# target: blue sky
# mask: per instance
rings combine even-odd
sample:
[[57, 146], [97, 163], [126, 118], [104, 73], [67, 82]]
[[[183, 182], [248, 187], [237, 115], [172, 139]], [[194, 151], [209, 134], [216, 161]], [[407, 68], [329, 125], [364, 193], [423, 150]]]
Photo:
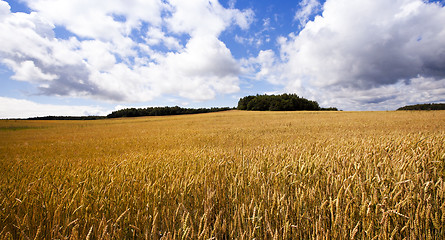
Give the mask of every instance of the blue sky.
[[404, 105], [445, 101], [445, 1], [402, 0], [325, 0], [297, 0], [293, 1], [239, 0], [136, 0], [132, 1], [102, 0], [89, 1], [85, 0], [60, 1], [56, 0], [0, 0], [0, 99], [0, 118], [20, 118], [53, 115], [103, 115], [125, 107], [169, 106], [196, 107], [236, 106], [238, 99], [246, 95], [292, 93], [317, 101], [324, 107], [337, 107], [344, 110], [393, 110]]

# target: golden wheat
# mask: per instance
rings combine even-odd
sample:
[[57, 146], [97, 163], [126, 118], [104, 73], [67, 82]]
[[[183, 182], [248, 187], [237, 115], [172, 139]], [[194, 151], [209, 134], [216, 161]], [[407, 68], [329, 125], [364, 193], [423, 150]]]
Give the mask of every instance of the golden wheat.
[[241, 239], [404, 239], [426, 239], [444, 236], [445, 206], [445, 112], [252, 112], [231, 111], [197, 115], [87, 121], [26, 121], [0, 120], [0, 239]]

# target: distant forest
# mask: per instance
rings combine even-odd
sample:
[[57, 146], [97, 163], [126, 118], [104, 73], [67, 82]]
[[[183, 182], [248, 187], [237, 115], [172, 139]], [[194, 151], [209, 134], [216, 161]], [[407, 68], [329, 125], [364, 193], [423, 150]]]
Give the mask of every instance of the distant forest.
[[196, 109], [190, 108], [183, 108], [177, 106], [173, 107], [159, 107], [137, 108], [129, 108], [116, 111], [112, 112], [111, 114], [107, 115], [107, 118], [131, 117], [148, 116], [159, 116], [174, 115], [193, 114], [202, 113], [217, 112], [230, 110], [233, 109], [228, 107], [216, 108], [200, 108]]
[[445, 110], [445, 103], [434, 103], [432, 104], [424, 104], [410, 105], [402, 107], [396, 110]]
[[264, 111], [301, 111], [305, 110], [312, 111], [320, 111], [318, 110], [327, 111], [338, 111], [338, 109], [333, 107], [329, 108], [321, 108], [317, 102], [306, 99], [299, 96], [295, 94], [282, 94], [280, 95], [265, 95], [247, 96], [240, 99], [238, 103], [237, 109], [241, 110]]

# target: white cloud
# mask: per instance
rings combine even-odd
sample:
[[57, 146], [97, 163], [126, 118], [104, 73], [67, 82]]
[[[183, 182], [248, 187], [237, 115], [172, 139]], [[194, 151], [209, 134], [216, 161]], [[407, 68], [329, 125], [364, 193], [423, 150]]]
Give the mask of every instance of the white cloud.
[[[207, 1], [203, 0], [183, 1], [139, 0], [129, 2], [114, 0], [100, 0], [92, 2], [85, 0], [62, 1], [52, 0], [29, 0], [25, 1], [32, 10], [31, 14], [23, 13], [12, 13], [8, 4], [0, 0], [0, 31], [6, 33], [0, 36], [0, 55], [3, 63], [15, 73], [13, 79], [30, 82], [37, 85], [40, 94], [62, 96], [85, 97], [110, 101], [148, 101], [165, 94], [176, 94], [194, 100], [203, 100], [212, 99], [217, 95], [239, 91], [239, 65], [223, 42], [218, 39], [221, 32], [234, 25], [244, 29], [248, 28], [253, 20], [253, 10], [226, 9], [216, 0]], [[74, 35], [68, 39], [57, 39], [54, 31], [56, 27], [63, 27]], [[131, 34], [135, 32], [142, 35], [139, 39]]]
[[112, 53], [113, 45], [109, 43], [105, 43], [100, 41], [90, 40], [82, 41], [80, 44], [79, 54], [84, 58], [91, 67], [93, 69], [100, 71], [107, 71], [111, 69], [116, 63], [116, 57]]
[[7, 16], [10, 12], [10, 7], [8, 3], [3, 1], [0, 1], [0, 20], [4, 19], [3, 18], [7, 17]]
[[238, 74], [240, 70], [238, 65], [231, 55], [230, 50], [220, 41], [215, 37], [208, 37], [192, 37], [182, 52], [168, 54], [164, 57], [158, 59], [159, 63], [151, 67], [141, 67], [140, 70], [145, 76], [152, 76], [152, 81], [157, 81], [157, 79], [164, 79], [156, 84], [155, 92], [177, 93], [181, 96], [192, 99], [198, 100], [213, 99], [217, 92], [226, 93], [232, 93], [239, 90], [238, 83]]
[[26, 118], [33, 117], [56, 116], [85, 116], [96, 115], [103, 116], [112, 112], [101, 107], [87, 106], [58, 105], [50, 104], [42, 104], [33, 102], [28, 100], [11, 98], [4, 97], [0, 97], [0, 119], [11, 118]]
[[[322, 15], [307, 23], [301, 32], [277, 39], [280, 46], [280, 55], [275, 58], [274, 70], [270, 66], [270, 58], [261, 59], [261, 53], [257, 59], [269, 74], [263, 74], [262, 78], [274, 83], [281, 83], [288, 90], [319, 101], [324, 105], [337, 106], [344, 109], [354, 109], [381, 106], [397, 102], [401, 104], [408, 102], [438, 101], [445, 100], [443, 95], [445, 74], [445, 30], [443, 26], [445, 22], [445, 8], [437, 4], [425, 2], [421, 0], [366, 0], [360, 1], [338, 0], [327, 0], [323, 7]], [[282, 73], [279, 77], [282, 81], [276, 81], [277, 73]], [[409, 98], [404, 95], [411, 94]]]
[[261, 38], [249, 37], [244, 37], [237, 35], [235, 35], [234, 39], [237, 43], [248, 46], [254, 46], [259, 47], [258, 42], [259, 41], [261, 41]]
[[[82, 0], [59, 1], [53, 0], [26, 0], [29, 7], [39, 13], [41, 16], [57, 25], [65, 26], [68, 30], [81, 37], [91, 38], [99, 40], [119, 42], [123, 38], [130, 33], [132, 29], [138, 28], [142, 21], [147, 22], [154, 25], [158, 25], [162, 23], [161, 15], [164, 3], [160, 0], [136, 0], [131, 2], [115, 0], [94, 0], [96, 1]], [[123, 17], [125, 22], [116, 18]]]
[[166, 36], [164, 32], [159, 28], [153, 27], [149, 28], [149, 29], [147, 33], [147, 37], [145, 39], [146, 43], [150, 46], [163, 44], [165, 46], [170, 50], [178, 50], [182, 47], [178, 39], [175, 38], [171, 36]]
[[395, 110], [400, 107], [407, 105], [422, 103], [436, 103], [445, 101], [445, 79], [439, 80], [419, 77], [411, 79], [409, 83], [401, 81], [394, 84], [386, 85], [382, 85], [374, 88], [366, 89], [356, 89], [352, 90], [348, 88], [344, 88], [340, 86], [327, 89], [323, 88], [316, 90], [307, 87], [304, 92], [305, 97], [316, 99], [321, 105], [326, 107], [333, 106], [346, 110]]
[[316, 14], [320, 12], [322, 7], [318, 0], [302, 0], [299, 5], [300, 6], [299, 10], [298, 10], [295, 15], [293, 19], [299, 21], [300, 25], [300, 26], [304, 26], [308, 21], [311, 15]]
[[243, 72], [247, 74], [246, 77], [250, 73], [255, 73], [249, 77], [256, 80], [266, 80], [270, 83], [278, 85], [283, 85], [286, 83], [284, 73], [282, 68], [283, 66], [278, 60], [277, 56], [275, 54], [272, 50], [261, 50], [257, 57], [249, 58], [251, 59], [246, 59], [242, 61], [243, 68]]
[[169, 3], [173, 9], [172, 16], [166, 20], [168, 23], [171, 30], [177, 33], [186, 33], [192, 36], [201, 35], [201, 36], [205, 35], [218, 36], [221, 32], [234, 23], [243, 29], [247, 29], [253, 20], [254, 13], [250, 9], [243, 11], [236, 9], [226, 9], [216, 0], [209, 0], [205, 1], [201, 0], [190, 0], [186, 1], [180, 0], [170, 0]]
[[57, 78], [58, 78], [58, 76], [54, 74], [47, 74], [42, 72], [40, 68], [36, 67], [32, 61], [24, 61], [19, 64], [13, 61], [6, 59], [5, 58], [4, 63], [10, 67], [16, 74], [11, 77], [13, 79], [32, 82], [51, 81]]

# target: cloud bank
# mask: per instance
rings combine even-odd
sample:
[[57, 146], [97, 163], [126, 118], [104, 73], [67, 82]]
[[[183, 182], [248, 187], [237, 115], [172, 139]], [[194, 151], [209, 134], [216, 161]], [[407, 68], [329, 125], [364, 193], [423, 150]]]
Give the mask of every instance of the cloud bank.
[[[325, 106], [337, 106], [348, 110], [371, 109], [393, 109], [400, 107], [400, 103], [409, 103], [445, 101], [445, 27], [445, 8], [437, 3], [430, 3], [420, 0], [364, 0], [360, 1], [338, 0], [327, 0], [323, 6], [322, 14], [306, 24], [300, 32], [292, 33], [285, 37], [280, 37], [277, 42], [280, 48], [280, 52], [262, 51], [255, 59], [250, 59], [247, 68], [257, 69], [256, 78], [266, 80], [274, 84], [283, 85], [287, 91], [298, 93], [306, 97], [315, 99]], [[296, 18], [304, 22], [307, 15], [304, 11], [297, 13]], [[313, 1], [304, 1], [308, 9], [317, 6]]]
[[0, 102], [2, 103], [0, 106], [0, 119], [13, 118], [24, 118], [35, 117], [56, 116], [104, 116], [110, 113], [111, 111], [98, 106], [79, 106], [65, 105], [45, 104], [41, 104], [33, 102], [28, 100], [3, 97], [0, 97]]
[[[151, 0], [132, 1], [131, 5], [124, 1], [110, 0], [87, 1], [83, 0], [62, 1], [50, 0], [26, 0], [27, 5], [32, 9], [31, 13], [12, 13], [8, 2], [0, 1], [0, 31], [5, 34], [0, 35], [0, 61], [14, 72], [12, 79], [29, 82], [37, 86], [40, 94], [60, 96], [83, 97], [118, 102], [128, 101], [133, 102], [148, 101], [165, 94], [173, 94], [193, 100], [205, 100], [212, 99], [219, 94], [233, 93], [239, 90], [239, 80], [240, 66], [224, 43], [218, 38], [221, 33], [231, 26], [247, 29], [253, 19], [253, 11], [225, 8], [216, 0], [171, 1]], [[57, 35], [56, 29], [63, 29], [68, 35], [63, 37]]]

